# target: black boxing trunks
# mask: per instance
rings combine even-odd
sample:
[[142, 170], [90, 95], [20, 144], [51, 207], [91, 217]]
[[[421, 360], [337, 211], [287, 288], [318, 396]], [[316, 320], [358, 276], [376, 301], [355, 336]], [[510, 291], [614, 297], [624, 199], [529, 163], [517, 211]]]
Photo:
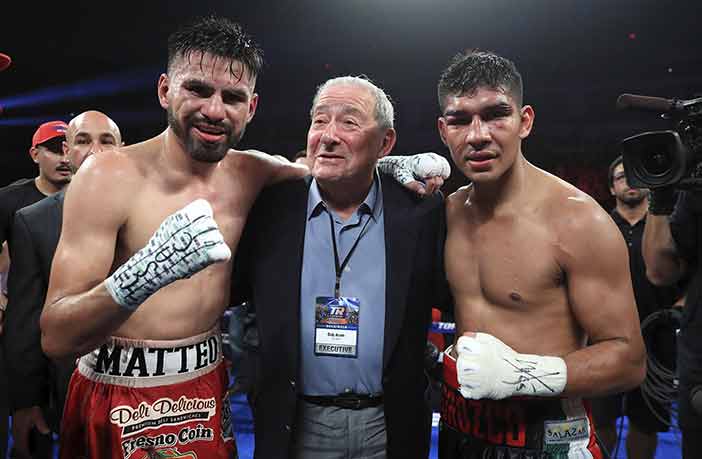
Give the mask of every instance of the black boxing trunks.
[[602, 459], [603, 455], [596, 441], [589, 405], [578, 398], [517, 397], [501, 400], [476, 400], [466, 399], [459, 393], [455, 359], [449, 355], [447, 350], [444, 354], [440, 429], [439, 434], [439, 459]]
[[229, 459], [236, 456], [236, 449], [231, 423], [230, 404], [227, 396], [228, 376], [222, 360], [222, 347], [219, 332], [214, 330], [187, 339], [175, 341], [150, 341], [112, 338], [98, 349], [82, 357], [71, 379], [61, 427], [59, 458], [66, 459], [148, 459], [154, 458]]

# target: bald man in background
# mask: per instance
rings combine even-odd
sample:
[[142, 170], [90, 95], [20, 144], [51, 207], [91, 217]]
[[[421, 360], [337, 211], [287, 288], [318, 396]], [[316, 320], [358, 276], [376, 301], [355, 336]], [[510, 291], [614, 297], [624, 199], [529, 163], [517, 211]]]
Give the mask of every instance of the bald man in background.
[[[11, 250], [12, 268], [8, 282], [9, 300], [7, 311], [4, 338], [8, 370], [10, 400], [13, 413], [12, 433], [15, 443], [13, 457], [50, 458], [52, 454], [51, 431], [58, 433], [69, 380], [75, 366], [73, 361], [61, 362], [52, 361], [46, 357], [41, 348], [39, 319], [45, 300], [51, 265], [61, 230], [64, 190], [16, 212], [12, 232], [14, 240]], [[71, 169], [74, 174], [86, 158], [93, 154], [122, 145], [121, 133], [116, 123], [103, 113], [96, 111], [85, 111], [70, 121], [62, 147]]]

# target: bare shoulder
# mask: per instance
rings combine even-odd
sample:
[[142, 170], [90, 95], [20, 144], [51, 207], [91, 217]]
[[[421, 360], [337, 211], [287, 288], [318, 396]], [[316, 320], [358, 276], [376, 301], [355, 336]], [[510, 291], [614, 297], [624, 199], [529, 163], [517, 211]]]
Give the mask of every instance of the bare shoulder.
[[280, 155], [273, 155], [256, 150], [232, 150], [228, 151], [227, 161], [230, 166], [234, 168], [234, 173], [243, 174], [249, 180], [255, 181], [265, 186], [282, 181], [302, 177], [309, 174], [309, 170], [306, 166], [292, 162]]
[[103, 151], [86, 159], [74, 177], [68, 189], [66, 197], [66, 207], [68, 212], [73, 207], [81, 208], [81, 213], [95, 212], [99, 215], [111, 213], [118, 214], [120, 210], [126, 210], [133, 201], [134, 194], [140, 190], [147, 175], [147, 156], [151, 156], [150, 147], [147, 142], [117, 149]]
[[609, 226], [612, 222], [608, 213], [600, 206], [598, 202], [589, 195], [571, 184], [545, 171], [539, 171], [543, 174], [544, 182], [544, 203], [550, 219], [555, 226], [561, 226], [571, 231], [588, 230], [588, 226], [597, 225]]
[[596, 255], [612, 251], [617, 252], [621, 249], [625, 249], [621, 243], [621, 234], [608, 213], [591, 196], [565, 181], [544, 171], [540, 171], [543, 175], [543, 209], [549, 226], [555, 231], [560, 247], [564, 253], [577, 256]]
[[446, 204], [447, 212], [455, 212], [459, 210], [463, 207], [466, 202], [468, 198], [471, 185], [467, 185], [462, 187], [461, 187], [454, 192], [449, 195], [446, 199]]
[[123, 180], [127, 180], [136, 173], [135, 163], [131, 157], [124, 151], [120, 149], [108, 150], [92, 156], [86, 159], [73, 179], [69, 190], [76, 188], [82, 188], [115, 189], [122, 188]]
[[230, 149], [222, 162], [228, 177], [240, 183], [246, 183], [250, 186], [256, 182], [261, 182], [265, 181], [264, 177], [269, 167], [269, 162], [264, 153], [253, 150], [238, 150]]
[[272, 162], [272, 157], [266, 153], [256, 150], [241, 150], [229, 149], [226, 159], [227, 163], [231, 166], [241, 170], [256, 170], [262, 167], [268, 167]]

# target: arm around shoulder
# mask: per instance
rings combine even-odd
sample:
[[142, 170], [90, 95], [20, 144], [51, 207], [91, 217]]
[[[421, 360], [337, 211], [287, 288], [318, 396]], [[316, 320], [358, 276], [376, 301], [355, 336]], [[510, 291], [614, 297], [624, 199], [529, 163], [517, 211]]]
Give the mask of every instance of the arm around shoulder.
[[267, 186], [284, 181], [304, 177], [310, 174], [309, 168], [305, 165], [289, 161], [284, 157], [280, 155], [272, 155], [256, 150], [245, 150], [247, 151], [237, 152], [246, 158], [246, 163], [254, 166], [251, 172], [260, 176], [263, 186]]

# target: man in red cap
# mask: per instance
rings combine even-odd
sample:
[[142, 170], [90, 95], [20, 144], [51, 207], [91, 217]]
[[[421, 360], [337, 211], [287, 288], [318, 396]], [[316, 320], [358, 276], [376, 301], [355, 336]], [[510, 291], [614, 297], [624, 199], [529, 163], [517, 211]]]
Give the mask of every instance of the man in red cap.
[[[32, 145], [29, 151], [31, 158], [39, 167], [39, 174], [36, 178], [22, 179], [0, 189], [0, 251], [3, 257], [7, 257], [7, 247], [11, 242], [11, 229], [15, 211], [40, 200], [61, 190], [71, 180], [72, 172], [67, 159], [63, 152], [62, 143], [65, 138], [66, 124], [61, 121], [52, 121], [40, 125], [32, 137]], [[2, 332], [2, 325], [4, 317], [4, 308], [6, 304], [6, 270], [0, 273], [1, 296], [0, 300], [0, 335]]]

